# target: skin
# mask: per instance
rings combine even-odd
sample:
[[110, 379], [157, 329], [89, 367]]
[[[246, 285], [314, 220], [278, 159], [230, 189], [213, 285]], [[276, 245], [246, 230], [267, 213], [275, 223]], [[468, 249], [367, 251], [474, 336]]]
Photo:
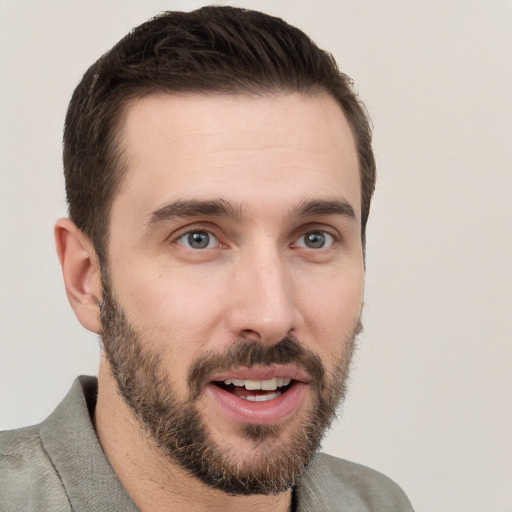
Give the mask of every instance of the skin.
[[[250, 340], [269, 346], [291, 335], [320, 357], [329, 375], [343, 355], [345, 343], [351, 336], [360, 317], [364, 278], [363, 255], [360, 236], [360, 186], [357, 156], [352, 133], [340, 108], [329, 95], [306, 97], [296, 93], [255, 97], [222, 95], [156, 95], [132, 101], [127, 107], [121, 142], [129, 170], [112, 205], [108, 254], [112, 288], [128, 319], [152, 350], [160, 353], [177, 399], [184, 402], [188, 397], [187, 372], [192, 363], [207, 351], [221, 352], [236, 340]], [[208, 488], [181, 470], [149, 443], [120, 395], [103, 354], [99, 374], [99, 394], [94, 423], [104, 451], [127, 491], [141, 510], [161, 511], [172, 504], [177, 510], [288, 510], [290, 491], [276, 496], [233, 496]], [[101, 279], [96, 255], [88, 239], [66, 218], [56, 224], [56, 239], [68, 296], [78, 318], [87, 329], [102, 334], [97, 304], [101, 297]], [[234, 420], [222, 413], [209, 393], [201, 393], [197, 405], [213, 439], [238, 463], [260, 464], [254, 442], [243, 435]], [[204, 214], [180, 217], [165, 215], [165, 205], [191, 200], [230, 203], [237, 215]], [[268, 450], [277, 449], [297, 429], [312, 403], [312, 392], [308, 389], [293, 414], [280, 421], [279, 437], [266, 440]], [[336, 201], [349, 205], [354, 216], [339, 211], [299, 214], [300, 207], [309, 201]], [[189, 230], [211, 233], [209, 247], [197, 250], [187, 245]], [[308, 248], [304, 235], [313, 231], [327, 234], [325, 247]]]

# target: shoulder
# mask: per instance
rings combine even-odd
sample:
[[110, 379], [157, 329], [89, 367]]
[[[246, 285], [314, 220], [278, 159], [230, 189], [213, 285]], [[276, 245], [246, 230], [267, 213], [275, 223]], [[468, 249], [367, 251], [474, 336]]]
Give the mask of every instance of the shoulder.
[[20, 429], [0, 432], [0, 474], [4, 477], [10, 477], [15, 473], [31, 472], [49, 459], [46, 456], [41, 442], [39, 426], [33, 426]]
[[310, 465], [297, 491], [298, 499], [298, 512], [304, 512], [316, 510], [333, 511], [343, 509], [360, 512], [413, 512], [412, 507], [407, 497], [401, 488], [390, 478], [368, 467], [324, 454], [318, 454]]
[[0, 432], [0, 510], [7, 512], [22, 511], [28, 512], [48, 510], [57, 511], [66, 511], [70, 510], [67, 497], [61, 481], [42, 444], [39, 425], [15, 430]]

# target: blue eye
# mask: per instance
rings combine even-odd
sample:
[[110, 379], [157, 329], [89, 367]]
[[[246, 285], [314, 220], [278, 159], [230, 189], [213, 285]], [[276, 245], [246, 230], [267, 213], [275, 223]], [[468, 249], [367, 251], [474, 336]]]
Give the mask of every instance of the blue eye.
[[295, 245], [299, 247], [305, 247], [311, 249], [321, 249], [329, 247], [333, 245], [334, 241], [334, 237], [324, 231], [312, 231], [306, 233], [299, 238]]
[[217, 239], [214, 235], [207, 231], [191, 231], [186, 233], [177, 239], [176, 242], [188, 248], [198, 250], [203, 249], [207, 249], [215, 246], [219, 243]]

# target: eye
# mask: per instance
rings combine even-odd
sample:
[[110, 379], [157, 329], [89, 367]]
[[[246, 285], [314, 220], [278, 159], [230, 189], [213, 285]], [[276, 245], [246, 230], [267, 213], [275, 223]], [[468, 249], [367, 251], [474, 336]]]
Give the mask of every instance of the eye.
[[295, 245], [299, 247], [303, 247], [311, 249], [320, 249], [327, 248], [333, 245], [334, 241], [334, 237], [326, 232], [324, 231], [312, 231], [306, 233], [300, 237], [297, 241]]
[[180, 244], [190, 249], [198, 250], [211, 248], [217, 246], [219, 243], [218, 239], [211, 233], [207, 231], [197, 230], [199, 231], [191, 231], [184, 234], [177, 239], [176, 243]]

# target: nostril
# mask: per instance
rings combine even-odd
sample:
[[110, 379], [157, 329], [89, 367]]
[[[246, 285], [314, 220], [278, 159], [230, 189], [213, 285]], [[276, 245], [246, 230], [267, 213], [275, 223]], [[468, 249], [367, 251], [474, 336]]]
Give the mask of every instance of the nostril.
[[262, 339], [262, 335], [256, 331], [251, 329], [243, 329], [240, 333], [241, 337], [244, 339], [254, 341], [261, 341]]

